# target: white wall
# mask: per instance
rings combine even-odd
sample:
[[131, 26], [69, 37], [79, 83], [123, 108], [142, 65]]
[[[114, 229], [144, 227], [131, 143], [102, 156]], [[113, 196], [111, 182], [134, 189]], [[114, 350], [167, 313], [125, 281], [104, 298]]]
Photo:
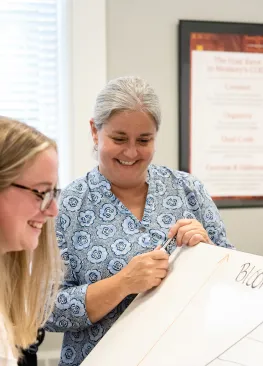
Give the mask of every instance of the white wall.
[[[155, 88], [160, 98], [163, 112], [163, 123], [160, 131], [155, 161], [157, 163], [166, 165], [172, 168], [178, 168], [178, 79], [177, 75], [178, 61], [177, 26], [179, 19], [249, 22], [263, 22], [263, 0], [225, 0], [217, 1], [201, 0], [197, 1], [191, 0], [107, 0], [107, 79], [123, 75], [139, 75], [148, 80]], [[261, 222], [263, 218], [263, 209], [242, 209], [220, 210], [227, 228], [229, 238], [238, 249], [263, 255], [263, 226]]]
[[72, 4], [72, 51], [71, 55], [72, 59], [72, 133], [73, 178], [84, 174], [96, 164], [92, 156], [93, 144], [91, 137], [89, 125], [89, 121], [93, 114], [93, 110], [97, 94], [105, 84], [106, 80], [106, 9], [105, 0], [71, 0]]

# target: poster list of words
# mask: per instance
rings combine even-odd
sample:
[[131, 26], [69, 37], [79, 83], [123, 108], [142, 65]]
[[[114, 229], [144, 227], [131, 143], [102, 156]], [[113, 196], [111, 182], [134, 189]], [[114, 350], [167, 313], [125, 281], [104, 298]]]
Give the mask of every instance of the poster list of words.
[[238, 197], [263, 196], [263, 54], [234, 52], [202, 51], [193, 51], [191, 66], [191, 149], [190, 164], [192, 173], [205, 183], [210, 194], [214, 197], [221, 197], [234, 196]]

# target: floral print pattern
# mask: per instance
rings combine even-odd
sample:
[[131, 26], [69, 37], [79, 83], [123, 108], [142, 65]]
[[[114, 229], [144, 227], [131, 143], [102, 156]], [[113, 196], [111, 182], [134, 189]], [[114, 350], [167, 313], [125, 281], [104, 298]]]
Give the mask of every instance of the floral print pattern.
[[94, 246], [88, 253], [88, 259], [91, 263], [95, 264], [103, 262], [106, 259], [107, 255], [108, 254], [106, 249], [102, 246]]
[[112, 250], [116, 256], [124, 255], [128, 253], [131, 249], [131, 244], [128, 240], [124, 239], [117, 239], [111, 246]]
[[117, 259], [113, 259], [109, 262], [108, 269], [111, 274], [115, 274], [117, 273], [127, 265], [127, 264], [123, 259], [119, 259], [115, 258]]
[[114, 236], [116, 232], [116, 227], [113, 225], [100, 225], [97, 229], [97, 234], [98, 238], [103, 239], [105, 240]]
[[95, 270], [88, 270], [85, 275], [85, 279], [87, 284], [95, 283], [96, 282], [102, 279], [101, 272], [97, 270], [93, 269]]
[[117, 211], [115, 207], [111, 204], [104, 204], [100, 210], [100, 218], [104, 221], [113, 221], [116, 215]]
[[76, 250], [81, 250], [87, 248], [89, 248], [88, 247], [90, 243], [90, 234], [89, 234], [84, 231], [78, 231], [76, 232], [75, 232], [72, 238], [73, 245]]
[[84, 212], [80, 212], [79, 217], [78, 215], [78, 220], [81, 226], [83, 227], [87, 227], [93, 224], [94, 220], [95, 220], [95, 216], [94, 211], [88, 210]]
[[138, 233], [139, 231], [137, 227], [136, 228], [136, 223], [134, 218], [132, 217], [126, 217], [123, 222], [122, 225], [124, 233], [129, 235], [133, 235]]

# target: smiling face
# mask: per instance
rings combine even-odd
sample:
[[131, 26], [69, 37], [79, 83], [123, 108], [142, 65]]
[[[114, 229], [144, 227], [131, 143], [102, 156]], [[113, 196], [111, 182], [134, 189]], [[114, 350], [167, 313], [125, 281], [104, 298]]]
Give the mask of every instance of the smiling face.
[[142, 111], [125, 111], [113, 115], [99, 131], [95, 128], [93, 120], [91, 126], [94, 143], [98, 145], [98, 150], [99, 170], [111, 183], [120, 188], [134, 188], [144, 183], [147, 176], [147, 169], [153, 157], [155, 149], [155, 140], [157, 132], [156, 125], [152, 117], [148, 114]]
[[[0, 192], [0, 252], [3, 253], [11, 251], [30, 250], [34, 250], [37, 246], [42, 227], [49, 217], [56, 216], [58, 211], [56, 202], [53, 200], [49, 208], [42, 212], [40, 211], [41, 198], [37, 197], [33, 192], [12, 186], [10, 186]], [[25, 165], [21, 174], [15, 183], [43, 192], [50, 190], [56, 186], [58, 178], [58, 162], [57, 153], [54, 148], [48, 148], [37, 155]]]

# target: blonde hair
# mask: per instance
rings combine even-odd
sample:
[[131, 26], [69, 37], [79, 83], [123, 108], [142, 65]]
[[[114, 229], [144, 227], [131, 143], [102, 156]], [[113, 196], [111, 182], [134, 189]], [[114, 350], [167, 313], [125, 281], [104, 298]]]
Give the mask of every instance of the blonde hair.
[[[49, 218], [47, 223], [43, 226], [38, 245], [34, 252], [30, 251], [9, 252], [0, 256], [0, 315], [3, 315], [5, 328], [7, 332], [8, 342], [11, 346], [15, 357], [19, 355], [17, 348], [26, 348], [36, 340], [38, 330], [46, 321], [51, 313], [57, 292], [62, 276], [62, 264], [55, 236], [54, 220]], [[23, 123], [4, 117], [0, 117], [0, 192], [11, 185], [19, 176], [28, 160], [35, 158], [37, 154], [51, 147], [56, 149], [56, 143], [35, 129]]]

